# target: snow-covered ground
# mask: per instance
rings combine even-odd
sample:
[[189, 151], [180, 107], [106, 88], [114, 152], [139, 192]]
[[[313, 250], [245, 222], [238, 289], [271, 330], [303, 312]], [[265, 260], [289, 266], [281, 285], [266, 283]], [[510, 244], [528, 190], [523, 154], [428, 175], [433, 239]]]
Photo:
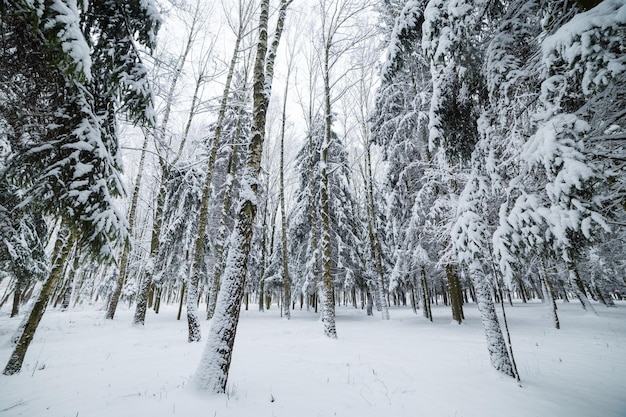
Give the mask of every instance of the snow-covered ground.
[[[30, 347], [22, 373], [12, 377], [0, 375], [0, 416], [58, 417], [193, 416], [386, 417], [445, 416], [455, 417], [524, 416], [626, 416], [626, 302], [613, 309], [597, 305], [598, 316], [583, 311], [578, 303], [558, 304], [562, 330], [553, 329], [547, 305], [519, 303], [507, 310], [516, 360], [522, 379], [521, 387], [513, 380], [494, 371], [490, 364], [476, 305], [465, 305], [466, 322], [462, 325], [451, 324], [449, 308], [432, 306], [435, 319], [432, 324], [407, 308], [392, 308], [390, 322], [365, 315], [365, 311], [344, 307], [337, 310], [338, 340], [331, 340], [322, 335], [322, 325], [313, 312], [295, 310], [290, 321], [281, 319], [275, 304], [268, 312], [243, 311], [237, 337], [227, 395], [209, 395], [196, 391], [190, 381], [205, 343], [188, 344], [186, 322], [176, 320], [175, 306], [165, 307], [159, 315], [149, 314], [144, 328], [131, 326], [132, 311], [120, 309], [114, 321], [104, 320], [104, 311], [93, 309], [47, 312]], [[10, 319], [5, 307], [0, 313], [0, 362], [3, 369], [11, 351], [9, 339], [20, 319]], [[206, 337], [208, 321], [201, 327]]]

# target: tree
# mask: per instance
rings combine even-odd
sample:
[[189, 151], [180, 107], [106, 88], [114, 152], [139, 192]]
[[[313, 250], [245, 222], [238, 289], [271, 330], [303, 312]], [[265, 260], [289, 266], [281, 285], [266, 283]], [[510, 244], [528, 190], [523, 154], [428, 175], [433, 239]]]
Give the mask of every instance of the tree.
[[291, 284], [288, 265], [287, 224], [287, 218], [285, 204], [285, 181], [284, 177], [285, 171], [284, 163], [285, 155], [284, 148], [285, 134], [286, 112], [287, 100], [289, 84], [289, 78], [291, 70], [290, 64], [287, 74], [287, 80], [285, 84], [281, 122], [280, 143], [280, 195], [281, 221], [281, 240], [283, 275], [283, 297], [284, 313], [286, 318], [290, 319], [291, 315], [290, 313], [292, 297], [291, 292]]
[[[450, 230], [451, 243], [461, 265], [465, 265], [475, 290], [492, 365], [498, 370], [510, 376], [517, 376], [512, 356], [508, 349], [499, 324], [490, 290], [491, 260], [484, 257], [491, 253], [489, 245], [489, 218], [485, 208], [488, 188], [484, 179], [479, 173], [483, 154], [477, 144], [480, 138], [478, 127], [478, 122], [485, 89], [485, 81], [481, 74], [480, 63], [485, 52], [481, 50], [481, 33], [477, 31], [478, 21], [484, 15], [491, 17], [493, 10], [488, 2], [473, 4], [462, 2], [449, 2], [445, 0], [430, 2], [425, 15], [423, 48], [430, 61], [433, 89], [429, 117], [429, 144], [431, 148], [441, 150], [436, 159], [446, 169], [462, 169], [461, 163], [472, 157], [470, 175], [464, 185], [454, 179], [451, 188], [456, 195], [458, 187], [463, 189], [456, 204], [456, 213], [450, 218], [453, 225]], [[458, 161], [455, 167], [448, 168], [447, 164]]]
[[[106, 315], [106, 319], [113, 319], [115, 314], [120, 297], [122, 293], [122, 289], [126, 281], [128, 270], [129, 258], [131, 250], [131, 241], [129, 237], [125, 242], [123, 247], [119, 265], [119, 274], [116, 286], [111, 295]], [[145, 135], [142, 151], [139, 163], [139, 167], [135, 181], [130, 205], [128, 213], [128, 228], [131, 233], [134, 229], [141, 185], [144, 169], [145, 160], [148, 143], [148, 135]]]
[[281, 0], [276, 27], [271, 43], [268, 48], [267, 32], [269, 16], [269, 0], [263, 0], [260, 7], [257, 52], [254, 68], [253, 97], [253, 121], [244, 170], [241, 179], [241, 194], [235, 226], [231, 235], [226, 268], [222, 287], [219, 294], [215, 313], [204, 352], [194, 378], [201, 389], [216, 393], [225, 393], [239, 315], [241, 302], [243, 295], [247, 270], [247, 263], [252, 237], [252, 229], [256, 216], [257, 208], [256, 199], [260, 174], [262, 148], [264, 140], [267, 109], [270, 97], [275, 57], [285, 23], [287, 9], [292, 0]]
[[[148, 305], [151, 300], [154, 287], [153, 276], [159, 272], [155, 268], [159, 253], [161, 236], [167, 200], [167, 189], [172, 169], [183, 159], [186, 144], [189, 139], [192, 123], [200, 111], [202, 88], [210, 78], [209, 67], [212, 51], [215, 44], [215, 39], [208, 42], [206, 38], [199, 39], [203, 25], [201, 18], [210, 11], [205, 3], [196, 0], [195, 6], [188, 10], [180, 4], [176, 10], [182, 12], [181, 20], [185, 23], [187, 32], [180, 54], [172, 58], [165, 55], [164, 59], [157, 61], [173, 62], [170, 69], [167, 64], [164, 71], [169, 79], [163, 99], [164, 105], [158, 127], [151, 132], [157, 150], [160, 173], [157, 195], [154, 209], [148, 259], [146, 263], [144, 278], [139, 290], [133, 321], [134, 324], [144, 324]], [[190, 55], [198, 42], [200, 46], [200, 58], [196, 65], [192, 96], [183, 130], [180, 135], [173, 134], [170, 124], [170, 117], [175, 104], [178, 85], [181, 81], [183, 72], [189, 61]], [[174, 139], [179, 139], [177, 148]], [[157, 76], [161, 73], [157, 67]], [[172, 154], [173, 149], [177, 150]]]
[[[332, 118], [333, 88], [338, 81], [331, 79], [335, 66], [346, 51], [352, 46], [363, 40], [363, 34], [348, 36], [342, 32], [351, 25], [359, 14], [366, 8], [366, 4], [359, 1], [347, 0], [343, 1], [321, 0], [319, 4], [321, 21], [320, 44], [320, 59], [321, 75], [323, 82], [323, 107], [325, 124], [324, 137], [320, 150], [320, 176], [321, 180], [320, 191], [320, 210], [321, 220], [320, 239], [323, 293], [324, 297], [323, 304], [324, 333], [331, 338], [336, 338], [334, 302], [332, 279], [331, 238], [331, 215], [329, 199], [329, 150], [332, 139]], [[378, 282], [378, 291], [383, 292], [382, 282]], [[382, 304], [387, 303], [383, 296]]]
[[[221, 183], [221, 206], [218, 211], [220, 219], [217, 238], [214, 245], [214, 258], [213, 278], [209, 294], [207, 309], [207, 319], [212, 318], [214, 313], [221, 282], [224, 265], [224, 249], [227, 249], [227, 237], [232, 228], [232, 220], [234, 209], [232, 202], [237, 200], [239, 162], [243, 157], [243, 151], [242, 141], [250, 135], [251, 116], [246, 104], [248, 95], [247, 81], [247, 67], [244, 73], [235, 80], [235, 88], [229, 101], [223, 124], [223, 135], [225, 144], [222, 151], [226, 169], [222, 181], [217, 177], [214, 186]], [[216, 170], [219, 163], [219, 159], [216, 163]]]
[[35, 282], [44, 278], [48, 271], [49, 267], [44, 248], [47, 231], [47, 225], [41, 214], [31, 210], [26, 210], [18, 208], [22, 193], [13, 185], [0, 179], [0, 229], [0, 264], [3, 270], [8, 272], [15, 282], [13, 290], [13, 305], [11, 311], [11, 317], [15, 317], [19, 312], [22, 293], [27, 287]]
[[26, 189], [23, 205], [35, 204], [42, 212], [62, 219], [62, 231], [57, 240], [57, 258], [31, 313], [23, 333], [4, 371], [8, 375], [19, 372], [27, 349], [46, 307], [51, 289], [56, 285], [74, 240], [86, 247], [93, 258], [108, 261], [113, 255], [115, 245], [127, 237], [125, 218], [115, 209], [113, 198], [123, 193], [119, 172], [118, 142], [116, 116], [122, 112], [137, 122], [152, 122], [154, 117], [149, 86], [137, 46], [153, 47], [160, 18], [152, 2], [83, 2], [80, 11], [75, 4], [58, 1], [45, 5], [19, 1], [6, 2], [2, 3], [3, 13], [2, 27], [7, 45], [21, 46], [3, 49], [7, 55], [7, 67], [1, 71], [12, 79], [24, 77], [27, 87], [39, 92], [33, 100], [42, 102], [38, 123], [33, 126], [13, 117], [24, 110], [18, 102], [9, 102], [5, 119], [11, 127], [13, 152], [7, 164], [6, 178]]
[[206, 228], [208, 221], [208, 213], [213, 173], [218, 149], [221, 144], [221, 136], [232, 79], [235, 71], [241, 44], [251, 15], [251, 4], [239, 1], [239, 21], [235, 31], [236, 39], [232, 57], [229, 65], [226, 82], [223, 93], [211, 148], [210, 149], [200, 209], [198, 233], [194, 248], [192, 268], [189, 277], [187, 301], [188, 341], [199, 341], [201, 337], [199, 319], [196, 311], [198, 287], [200, 280], [200, 273], [204, 257], [203, 252]]
[[[387, 166], [385, 185], [387, 197], [386, 212], [386, 232], [388, 243], [393, 246], [393, 264], [389, 287], [407, 286], [421, 290], [423, 304], [428, 297], [424, 288], [426, 283], [426, 269], [436, 274], [437, 250], [438, 245], [427, 226], [435, 192], [443, 185], [433, 176], [432, 159], [428, 146], [428, 114], [431, 82], [429, 68], [423, 56], [419, 51], [425, 1], [409, 1], [400, 3], [387, 2], [381, 17], [384, 23], [384, 35], [386, 39], [386, 59], [381, 70], [381, 83], [376, 93], [370, 139], [372, 143], [380, 146]], [[416, 279], [414, 271], [419, 271], [420, 278]]]
[[[496, 78], [497, 93], [502, 97], [501, 113], [518, 114], [519, 122], [503, 127], [504, 134], [516, 139], [511, 142], [519, 154], [517, 173], [509, 179], [510, 198], [503, 207], [495, 242], [504, 276], [511, 277], [516, 254], [523, 251], [559, 261], [569, 270], [568, 286], [586, 309], [593, 311], [578, 265], [584, 258], [585, 250], [596, 243], [596, 236], [605, 236], [609, 231], [608, 219], [623, 215], [623, 207], [619, 204], [622, 186], [621, 175], [615, 175], [623, 166], [618, 148], [623, 141], [624, 111], [609, 104], [624, 94], [624, 71], [615, 69], [613, 64], [617, 58], [610, 50], [624, 48], [624, 24], [614, 17], [624, 6], [614, 2], [601, 3], [592, 10], [584, 11], [569, 3], [532, 3], [519, 2], [513, 10], [519, 10], [515, 19], [509, 21], [518, 26], [526, 20], [533, 26], [522, 33], [543, 38], [541, 44], [529, 51], [533, 58], [527, 62], [508, 59], [519, 68], [514, 73], [521, 75], [522, 82], [515, 87], [515, 79]], [[510, 111], [517, 102], [507, 100], [507, 90], [529, 98], [530, 102], [521, 112]], [[585, 39], [601, 37], [603, 44], [596, 49], [586, 47]]]

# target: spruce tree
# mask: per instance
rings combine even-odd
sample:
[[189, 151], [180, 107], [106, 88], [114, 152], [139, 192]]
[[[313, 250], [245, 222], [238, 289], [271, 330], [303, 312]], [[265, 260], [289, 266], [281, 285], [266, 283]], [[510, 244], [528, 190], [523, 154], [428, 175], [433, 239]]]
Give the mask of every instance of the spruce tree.
[[[136, 122], [151, 123], [154, 119], [150, 89], [137, 45], [153, 48], [161, 18], [150, 1], [110, 1], [74, 3], [57, 0], [47, 4], [22, 1], [3, 1], [2, 6], [2, 28], [5, 45], [1, 72], [11, 80], [24, 79], [30, 102], [24, 103], [14, 100], [4, 103], [3, 116], [10, 128], [13, 147], [5, 173], [7, 179], [25, 190], [22, 206], [35, 205], [42, 213], [58, 218], [69, 235], [58, 246], [58, 256], [43, 288], [54, 288], [74, 241], [79, 242], [96, 260], [111, 261], [118, 243], [127, 238], [125, 217], [116, 209], [113, 199], [124, 192], [120, 175], [121, 164], [117, 131], [117, 115], [123, 113]], [[5, 370], [6, 375], [19, 372], [26, 351], [47, 304], [50, 291], [42, 291], [32, 311], [23, 334]], [[24, 104], [40, 103], [36, 124], [15, 116], [25, 111]]]

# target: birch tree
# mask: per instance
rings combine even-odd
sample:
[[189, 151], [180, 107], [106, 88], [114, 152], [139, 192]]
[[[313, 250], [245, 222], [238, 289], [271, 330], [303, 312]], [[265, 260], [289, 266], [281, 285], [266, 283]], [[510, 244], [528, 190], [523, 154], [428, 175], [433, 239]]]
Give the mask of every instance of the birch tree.
[[248, 257], [252, 238], [252, 230], [257, 210], [257, 196], [259, 187], [262, 152], [265, 134], [265, 124], [268, 105], [270, 99], [275, 58], [286, 19], [286, 12], [291, 0], [280, 0], [276, 25], [271, 42], [268, 46], [269, 0], [263, 0], [260, 4], [258, 37], [253, 77], [253, 121], [249, 145], [241, 180], [241, 194], [235, 226], [231, 235], [223, 282], [218, 298], [215, 314], [212, 321], [206, 346], [194, 379], [201, 390], [217, 393], [224, 393], [226, 388], [245, 283]]
[[211, 185], [217, 152], [220, 146], [222, 130], [232, 81], [240, 51], [240, 46], [244, 36], [252, 10], [251, 2], [238, 1], [238, 15], [239, 19], [237, 25], [232, 28], [235, 32], [236, 37], [235, 44], [230, 62], [217, 120], [212, 144], [210, 149], [199, 215], [198, 232], [194, 247], [192, 267], [189, 276], [187, 302], [188, 342], [199, 341], [201, 337], [200, 330], [200, 325], [197, 312], [198, 286], [199, 286], [202, 263], [204, 259], [203, 252], [205, 241], [205, 234], [208, 221], [209, 204], [211, 197]]
[[321, 228], [320, 238], [323, 292], [323, 307], [324, 333], [331, 338], [336, 338], [335, 316], [333, 296], [331, 248], [330, 212], [328, 171], [329, 167], [328, 153], [331, 141], [332, 123], [333, 88], [338, 80], [332, 79], [335, 66], [346, 52], [355, 44], [362, 40], [361, 36], [355, 34], [347, 35], [349, 27], [356, 24], [357, 16], [364, 11], [367, 6], [361, 2], [349, 0], [344, 1], [320, 0], [319, 6], [321, 22], [320, 26], [320, 43], [319, 47], [321, 74], [323, 82], [323, 104], [325, 123], [325, 130], [324, 141], [321, 146], [320, 169], [321, 184], [320, 189]]
[[283, 302], [285, 318], [290, 319], [292, 314], [290, 312], [292, 299], [291, 284], [288, 261], [288, 243], [287, 229], [288, 231], [285, 198], [285, 127], [287, 116], [287, 101], [289, 89], [289, 81], [293, 64], [293, 51], [291, 51], [287, 65], [287, 70], [284, 93], [281, 119], [280, 140], [280, 165], [279, 169], [280, 177], [280, 189], [279, 193], [281, 216], [281, 234], [282, 256], [283, 288]]
[[[180, 140], [177, 144], [172, 143], [173, 137], [171, 123], [171, 115], [174, 108], [179, 86], [185, 69], [189, 63], [191, 52], [198, 43], [204, 44], [205, 39], [199, 40], [203, 14], [209, 10], [203, 2], [197, 1], [191, 11], [191, 17], [188, 22], [186, 35], [180, 55], [176, 56], [163, 99], [164, 105], [158, 127], [151, 132], [156, 146], [160, 173], [153, 216], [148, 259], [144, 268], [145, 274], [139, 290], [133, 320], [134, 324], [144, 324], [147, 311], [154, 285], [153, 278], [159, 272], [155, 270], [155, 265], [159, 256], [159, 249], [167, 198], [167, 188], [172, 168], [181, 160], [190, 131], [193, 120], [197, 115], [200, 98], [199, 92], [201, 88], [209, 79], [208, 68], [208, 62], [215, 39], [208, 42], [208, 46], [201, 55], [204, 59], [198, 64], [198, 71], [195, 75], [193, 92], [186, 120]], [[181, 10], [183, 19], [187, 19], [185, 10]], [[172, 149], [176, 149], [174, 155], [170, 153]]]

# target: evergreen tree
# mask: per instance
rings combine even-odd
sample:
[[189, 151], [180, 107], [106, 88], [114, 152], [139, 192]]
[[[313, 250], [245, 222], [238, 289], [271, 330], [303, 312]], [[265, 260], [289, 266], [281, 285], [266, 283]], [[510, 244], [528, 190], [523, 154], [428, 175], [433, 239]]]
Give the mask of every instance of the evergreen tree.
[[[510, 124], [517, 129], [505, 128], [504, 133], [523, 140], [512, 142], [519, 154], [517, 174], [509, 180], [510, 199], [503, 207], [495, 242], [505, 276], [510, 276], [512, 269], [509, 265], [520, 251], [539, 253], [545, 258], [558, 259], [569, 270], [568, 285], [586, 309], [594, 310], [587, 297], [587, 284], [579, 273], [577, 264], [584, 260], [585, 247], [596, 244], [596, 236], [607, 237], [608, 226], [607, 217], [622, 216], [623, 208], [618, 202], [622, 187], [618, 149], [623, 140], [624, 113], [610, 104], [624, 94], [624, 72], [614, 66], [624, 48], [624, 23], [615, 17], [624, 7], [623, 3], [608, 1], [589, 11], [584, 11], [570, 3], [519, 3], [520, 12], [513, 22], [531, 22], [532, 30], [523, 33], [539, 34], [542, 43], [532, 52], [533, 59], [520, 65], [518, 72], [529, 81], [519, 84], [519, 92], [532, 100], [524, 121]], [[509, 114], [517, 102], [510, 100], [500, 108]], [[603, 44], [597, 48], [588, 48], [587, 39], [597, 39]]]
[[[363, 223], [359, 215], [361, 210], [353, 191], [350, 165], [346, 147], [333, 130], [328, 154], [329, 174], [329, 184], [330, 242], [333, 277], [333, 285], [337, 288], [345, 287], [346, 279], [364, 276], [365, 243]], [[294, 287], [301, 289], [305, 294], [310, 295], [316, 291], [313, 286], [317, 281], [314, 275], [316, 269], [314, 252], [320, 250], [319, 246], [312, 247], [311, 241], [319, 242], [320, 224], [311, 224], [312, 217], [320, 220], [319, 216], [312, 216], [310, 211], [313, 207], [316, 211], [320, 210], [320, 197], [321, 175], [320, 164], [325, 125], [324, 118], [316, 117], [309, 135], [311, 139], [313, 161], [312, 168], [309, 160], [310, 144], [305, 143], [296, 156], [296, 169], [299, 173], [299, 180], [294, 211], [289, 222], [289, 243], [290, 251], [293, 255], [296, 280]], [[315, 185], [311, 193], [309, 184]], [[361, 289], [366, 284], [361, 282]], [[313, 202], [309, 201], [313, 195]]]
[[[2, 117], [9, 127], [13, 152], [7, 163], [6, 178], [25, 189], [23, 205], [35, 204], [42, 213], [61, 218], [63, 227], [70, 229], [70, 236], [59, 241], [59, 254], [44, 288], [53, 288], [75, 239], [96, 259], [111, 260], [116, 244], [127, 237], [125, 217], [115, 208], [114, 198], [124, 193], [119, 173], [121, 163], [118, 151], [117, 114], [124, 113], [135, 122], [152, 122], [154, 117], [146, 74], [137, 45], [153, 48], [160, 18], [153, 4], [148, 1], [120, 2], [116, 1], [84, 2], [79, 5], [72, 1], [57, 0], [49, 3], [18, 1], [3, 1], [2, 6], [3, 55], [1, 72], [11, 81], [24, 78], [29, 101], [21, 103], [15, 99], [3, 103]], [[4, 372], [9, 375], [19, 372], [27, 348], [45, 309], [50, 292], [42, 291], [23, 334]], [[40, 103], [36, 120], [21, 119], [15, 116], [26, 111], [23, 104]]]
[[48, 261], [44, 249], [47, 231], [47, 225], [41, 214], [31, 210], [25, 210], [18, 207], [21, 200], [21, 192], [9, 183], [4, 181], [0, 177], [0, 237], [0, 269], [7, 272], [13, 278], [14, 284], [13, 293], [14, 293], [11, 317], [17, 316], [20, 307], [22, 292], [37, 281], [43, 279], [47, 273], [49, 268]]

